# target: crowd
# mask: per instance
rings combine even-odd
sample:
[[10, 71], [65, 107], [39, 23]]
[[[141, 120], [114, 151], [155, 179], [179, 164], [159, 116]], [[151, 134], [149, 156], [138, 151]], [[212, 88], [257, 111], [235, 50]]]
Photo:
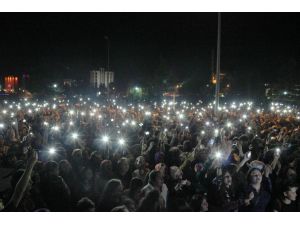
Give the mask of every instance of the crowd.
[[60, 99], [52, 99], [48, 101], [30, 101], [25, 99], [18, 102], [1, 102], [0, 121], [0, 168], [10, 172], [0, 179], [9, 180], [9, 188], [1, 189], [0, 197], [1, 201], [0, 211], [51, 212], [87, 211], [114, 212], [149, 212], [182, 211], [199, 212], [274, 211], [287, 212], [300, 211], [299, 183], [300, 179], [300, 115], [296, 108], [276, 103], [266, 108], [255, 108], [251, 102], [225, 105], [215, 113], [212, 104], [204, 107], [201, 103], [169, 102], [142, 104], [120, 104], [115, 100], [100, 104], [90, 99], [79, 98], [74, 100]]

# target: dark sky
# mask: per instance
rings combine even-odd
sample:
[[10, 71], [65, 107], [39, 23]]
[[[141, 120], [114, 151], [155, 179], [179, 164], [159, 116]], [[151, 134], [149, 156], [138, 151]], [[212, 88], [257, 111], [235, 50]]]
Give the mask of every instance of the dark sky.
[[[217, 35], [217, 13], [0, 13], [0, 76], [13, 73], [28, 73], [35, 78], [47, 77], [60, 78], [64, 77], [87, 78], [90, 70], [106, 66], [106, 43], [104, 36], [109, 35], [111, 46], [111, 66], [116, 74], [116, 80], [121, 82], [153, 75], [161, 65], [176, 77], [183, 80], [192, 77], [197, 77], [201, 79], [208, 79], [211, 72], [212, 51], [215, 50]], [[246, 76], [254, 79], [259, 78], [265, 81], [274, 80], [290, 70], [290, 66], [299, 68], [300, 44], [299, 24], [300, 20], [300, 13], [222, 13], [222, 44], [221, 67], [223, 72], [239, 79]]]

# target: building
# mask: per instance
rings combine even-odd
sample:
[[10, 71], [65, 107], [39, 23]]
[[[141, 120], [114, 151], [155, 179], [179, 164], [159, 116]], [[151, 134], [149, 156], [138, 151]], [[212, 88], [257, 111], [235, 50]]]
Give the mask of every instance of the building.
[[300, 104], [300, 84], [292, 84], [288, 86], [290, 87], [285, 87], [279, 84], [275, 85], [265, 84], [265, 95], [267, 99], [267, 100], [281, 102], [285, 103]]
[[19, 80], [18, 76], [13, 75], [9, 75], [4, 77], [4, 91], [9, 92], [14, 92], [19, 86]]
[[96, 70], [90, 71], [90, 85], [95, 88], [98, 88], [103, 85], [104, 86], [107, 88], [108, 88], [109, 84], [114, 82], [114, 72], [110, 71], [105, 71], [105, 69], [104, 68], [100, 68], [100, 70]]
[[78, 80], [70, 79], [64, 79], [63, 82], [63, 86], [66, 87], [74, 87], [78, 86], [77, 81]]

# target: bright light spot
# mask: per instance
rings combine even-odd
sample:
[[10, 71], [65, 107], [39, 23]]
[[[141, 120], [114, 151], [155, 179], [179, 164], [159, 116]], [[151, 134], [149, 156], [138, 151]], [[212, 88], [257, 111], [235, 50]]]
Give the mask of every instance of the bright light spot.
[[72, 135], [71, 135], [73, 139], [77, 139], [78, 138], [78, 134], [76, 133], [72, 133]]
[[58, 126], [54, 126], [51, 128], [55, 131], [59, 131], [59, 127]]
[[183, 114], [179, 114], [179, 119], [183, 119], [184, 117], [184, 115]]
[[122, 145], [121, 146], [125, 144], [125, 140], [122, 138], [120, 138], [118, 142], [120, 144], [118, 145]]
[[102, 137], [102, 141], [105, 143], [107, 143], [109, 141], [109, 137], [105, 135], [105, 136]]
[[216, 152], [215, 155], [216, 158], [219, 159], [221, 158], [222, 154], [221, 152]]
[[229, 121], [227, 124], [227, 127], [231, 127], [232, 125], [231, 121], [230, 123]]
[[219, 132], [218, 128], [217, 130], [216, 128], [214, 131], [215, 136], [218, 136]]
[[50, 148], [49, 149], [49, 154], [51, 154], [52, 155], [56, 153], [56, 149], [52, 147]]
[[0, 123], [0, 129], [4, 128], [4, 124], [2, 123]]

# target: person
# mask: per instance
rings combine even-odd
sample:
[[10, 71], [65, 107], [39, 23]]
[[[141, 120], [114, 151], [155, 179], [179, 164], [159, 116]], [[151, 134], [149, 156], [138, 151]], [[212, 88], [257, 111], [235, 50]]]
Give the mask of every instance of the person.
[[143, 187], [143, 182], [140, 178], [134, 177], [133, 179], [132, 177], [130, 184], [130, 188], [124, 191], [124, 194], [128, 196], [128, 197], [134, 201], [136, 207], [137, 207], [140, 201], [142, 196], [142, 192], [141, 191]]
[[137, 177], [143, 180], [144, 183], [146, 178], [146, 177], [149, 172], [149, 170], [146, 166], [146, 162], [144, 157], [142, 156], [138, 156], [135, 161], [135, 164], [136, 170], [133, 171], [132, 176], [133, 177]]
[[152, 170], [149, 175], [149, 179], [148, 184], [143, 187], [142, 190], [143, 195], [145, 196], [151, 191], [155, 189], [159, 191], [161, 190], [163, 183], [162, 177], [160, 172], [158, 171]]
[[71, 198], [70, 200], [71, 195], [70, 190], [68, 186], [65, 182], [63, 178], [59, 175], [58, 163], [54, 161], [48, 161], [45, 165], [45, 170], [43, 175], [41, 178], [41, 191], [43, 198], [45, 201], [49, 210], [55, 212], [60, 212], [69, 211], [71, 206]]
[[271, 210], [275, 212], [296, 212], [297, 210], [297, 206], [296, 202], [297, 196], [298, 184], [293, 180], [285, 180], [280, 186], [280, 195], [276, 198], [272, 204]]
[[146, 194], [146, 195], [141, 201], [140, 205], [138, 209], [139, 212], [157, 212], [161, 211], [160, 194], [160, 193], [158, 190], [154, 189], [150, 191]]
[[95, 178], [94, 191], [97, 199], [98, 198], [100, 197], [105, 185], [107, 182], [115, 177], [113, 171], [112, 164], [111, 160], [103, 160], [100, 165], [100, 172], [99, 174], [97, 173]]
[[219, 182], [216, 177], [214, 182], [216, 186], [213, 194], [215, 197], [215, 206], [216, 211], [229, 212], [238, 211], [238, 199], [235, 187], [233, 183], [233, 176], [237, 169], [233, 166], [227, 166], [222, 168], [222, 172], [221, 179]]
[[167, 181], [168, 191], [168, 200], [167, 205], [168, 211], [181, 211], [180, 207], [184, 207], [187, 205], [187, 201], [191, 196], [191, 183], [190, 181], [185, 179], [185, 180], [182, 179], [183, 173], [181, 169], [176, 166], [171, 166], [169, 170], [170, 170], [170, 178], [168, 182]]
[[207, 193], [197, 193], [192, 196], [190, 204], [191, 207], [194, 212], [205, 212], [209, 211], [209, 204], [207, 200]]
[[[269, 165], [266, 166], [261, 162], [258, 161], [254, 163], [253, 162], [252, 167], [249, 169], [247, 177], [248, 183], [241, 194], [240, 201], [239, 211], [256, 212], [262, 212], [266, 211], [266, 210], [271, 198], [271, 182], [269, 178], [270, 170]], [[265, 168], [265, 173], [262, 172]]]
[[123, 188], [122, 182], [118, 179], [111, 179], [106, 183], [101, 197], [98, 202], [97, 209], [98, 212], [109, 212], [115, 207], [121, 205], [122, 202]]
[[8, 202], [4, 207], [3, 212], [11, 212], [18, 211], [19, 205], [23, 198], [26, 191], [28, 192], [30, 189], [30, 180], [31, 176], [34, 166], [38, 160], [38, 157], [36, 152], [32, 149], [31, 148], [28, 152], [28, 159], [25, 171], [24, 172], [21, 176], [15, 187], [13, 194]]
[[129, 164], [129, 160], [125, 157], [121, 157], [117, 162], [117, 178], [121, 180], [125, 188], [128, 188], [131, 178], [131, 174], [129, 172], [130, 167]]
[[94, 202], [90, 199], [86, 197], [84, 197], [80, 199], [77, 203], [76, 207], [78, 212], [95, 212], [95, 206]]

